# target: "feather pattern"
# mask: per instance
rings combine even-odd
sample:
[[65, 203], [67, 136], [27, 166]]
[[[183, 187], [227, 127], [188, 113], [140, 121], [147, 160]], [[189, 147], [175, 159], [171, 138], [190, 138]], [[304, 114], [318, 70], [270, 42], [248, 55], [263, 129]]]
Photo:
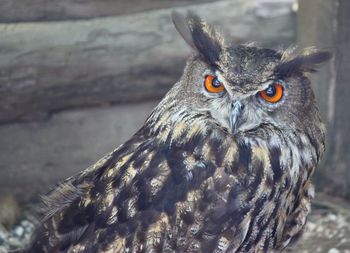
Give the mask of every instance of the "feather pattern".
[[[21, 253], [122, 253], [133, 252], [194, 253], [198, 252], [235, 253], [279, 252], [298, 239], [302, 233], [314, 193], [311, 177], [324, 151], [325, 130], [320, 118], [310, 83], [304, 73], [328, 58], [330, 54], [307, 50], [296, 55], [287, 51], [283, 53], [250, 45], [238, 45], [224, 46], [221, 38], [214, 29], [192, 13], [185, 17], [175, 13], [173, 19], [176, 27], [184, 38], [197, 52], [189, 58], [183, 75], [150, 115], [141, 129], [125, 143], [79, 174], [68, 179], [43, 198], [44, 207], [43, 216], [30, 245]], [[275, 80], [284, 85], [282, 99], [274, 104], [268, 103], [258, 94]], [[214, 75], [225, 89], [216, 95], [203, 88], [203, 81], [207, 75]]]

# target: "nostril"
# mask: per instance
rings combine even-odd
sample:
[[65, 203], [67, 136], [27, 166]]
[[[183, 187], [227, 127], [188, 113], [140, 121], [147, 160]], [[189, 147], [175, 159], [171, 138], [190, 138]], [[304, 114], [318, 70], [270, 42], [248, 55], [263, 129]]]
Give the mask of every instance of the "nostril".
[[232, 103], [232, 109], [237, 110], [239, 111], [243, 109], [244, 107], [239, 101], [235, 101], [237, 102]]

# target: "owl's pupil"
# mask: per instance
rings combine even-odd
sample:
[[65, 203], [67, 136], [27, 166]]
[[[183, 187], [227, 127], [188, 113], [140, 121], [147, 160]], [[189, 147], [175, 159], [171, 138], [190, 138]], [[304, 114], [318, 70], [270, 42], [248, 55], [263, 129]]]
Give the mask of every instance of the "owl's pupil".
[[221, 86], [221, 82], [215, 77], [212, 82], [212, 85], [217, 88]]
[[271, 85], [265, 90], [267, 96], [272, 97], [276, 94], [276, 90], [275, 86]]

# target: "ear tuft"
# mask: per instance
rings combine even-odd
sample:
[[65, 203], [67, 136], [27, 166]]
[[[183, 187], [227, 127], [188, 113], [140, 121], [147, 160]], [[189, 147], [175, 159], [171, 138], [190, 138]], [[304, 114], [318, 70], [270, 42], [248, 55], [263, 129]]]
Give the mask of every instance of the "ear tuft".
[[195, 49], [211, 64], [215, 64], [219, 59], [220, 54], [222, 50], [223, 40], [220, 34], [210, 25], [204, 22], [202, 19], [192, 12], [188, 12], [186, 17], [181, 14], [177, 12], [172, 12], [172, 19], [175, 26], [177, 30], [188, 44]]
[[295, 49], [288, 49], [283, 53], [282, 58], [282, 63], [278, 66], [277, 71], [280, 75], [285, 76], [289, 76], [293, 73], [300, 71], [307, 72], [316, 72], [317, 67], [321, 64], [331, 59], [333, 53], [326, 51], [320, 51], [312, 47], [306, 48], [297, 53]]
[[192, 34], [190, 29], [188, 25], [186, 17], [179, 13], [180, 12], [173, 11], [172, 14], [171, 13], [173, 23], [177, 31], [178, 31], [185, 41], [187, 43], [194, 49], [196, 49], [196, 47], [193, 41]]

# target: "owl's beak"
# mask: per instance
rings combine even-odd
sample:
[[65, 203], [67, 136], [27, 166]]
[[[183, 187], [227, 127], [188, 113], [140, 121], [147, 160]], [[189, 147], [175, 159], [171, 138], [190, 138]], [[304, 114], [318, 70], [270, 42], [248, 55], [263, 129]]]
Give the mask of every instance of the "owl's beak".
[[230, 118], [230, 122], [231, 128], [233, 133], [235, 133], [238, 127], [238, 121], [240, 117], [243, 107], [240, 101], [236, 101], [232, 103], [232, 113]]

